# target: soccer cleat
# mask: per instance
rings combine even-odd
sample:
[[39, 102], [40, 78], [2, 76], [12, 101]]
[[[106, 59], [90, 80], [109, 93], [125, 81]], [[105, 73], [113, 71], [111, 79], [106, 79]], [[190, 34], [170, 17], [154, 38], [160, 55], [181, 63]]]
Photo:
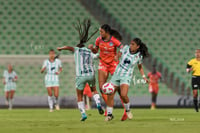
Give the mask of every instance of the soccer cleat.
[[123, 117], [122, 115], [121, 121], [123, 121], [127, 120], [128, 117], [126, 112], [124, 112]]
[[49, 112], [53, 112], [53, 109], [50, 109]]
[[100, 115], [104, 114], [104, 111], [101, 106], [98, 106], [97, 108]]
[[60, 110], [60, 109], [59, 105], [55, 105], [56, 110]]
[[87, 119], [87, 115], [84, 113], [83, 112], [82, 117], [80, 120], [81, 121], [85, 121]]
[[155, 110], [157, 108], [155, 106], [151, 106], [151, 110]]
[[126, 113], [129, 120], [130, 118], [130, 121], [133, 117], [132, 113], [130, 112], [132, 111], [127, 111]]
[[105, 121], [110, 121], [115, 117], [111, 114], [110, 114], [106, 116]]
[[199, 111], [198, 107], [195, 107], [195, 111], [198, 112], [199, 112]]

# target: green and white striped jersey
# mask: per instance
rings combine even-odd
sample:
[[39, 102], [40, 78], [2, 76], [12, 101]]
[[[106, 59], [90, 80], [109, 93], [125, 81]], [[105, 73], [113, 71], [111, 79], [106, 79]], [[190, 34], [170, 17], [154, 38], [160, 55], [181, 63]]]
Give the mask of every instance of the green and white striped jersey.
[[93, 59], [98, 57], [98, 55], [92, 53], [91, 50], [85, 47], [79, 48], [80, 47], [75, 47], [74, 50], [75, 65], [76, 67], [76, 76], [94, 76], [95, 74], [94, 66], [93, 61]]
[[47, 74], [54, 75], [56, 75], [56, 72], [60, 71], [59, 70], [62, 66], [62, 64], [60, 60], [59, 59], [55, 59], [54, 62], [50, 62], [49, 59], [46, 59], [43, 64], [42, 68], [46, 67]]
[[120, 62], [117, 67], [115, 71], [115, 74], [119, 76], [132, 77], [133, 72], [136, 65], [138, 64], [142, 64], [142, 55], [140, 55], [140, 52], [134, 53], [136, 54], [131, 54], [129, 49], [130, 49], [128, 45], [127, 45], [123, 47], [124, 48], [120, 50], [122, 54], [120, 61]]
[[10, 73], [6, 70], [4, 70], [4, 72], [3, 76], [5, 79], [5, 81], [7, 85], [11, 84], [15, 84], [15, 82], [13, 82], [13, 78], [14, 80], [16, 76], [17, 78], [17, 75], [15, 71], [13, 71]]

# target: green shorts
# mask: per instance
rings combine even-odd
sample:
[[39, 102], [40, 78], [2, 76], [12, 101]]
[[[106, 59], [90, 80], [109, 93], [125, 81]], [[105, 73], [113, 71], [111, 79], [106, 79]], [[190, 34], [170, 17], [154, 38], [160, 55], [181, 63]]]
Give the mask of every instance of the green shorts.
[[84, 90], [86, 83], [88, 83], [90, 87], [94, 87], [95, 85], [95, 76], [78, 76], [80, 77], [76, 77], [76, 88], [80, 90]]
[[10, 84], [6, 84], [4, 89], [5, 93], [7, 91], [16, 90], [16, 84], [14, 83]]
[[114, 74], [111, 79], [110, 82], [115, 86], [119, 86], [123, 84], [126, 84], [130, 86], [131, 81], [131, 77], [119, 76]]

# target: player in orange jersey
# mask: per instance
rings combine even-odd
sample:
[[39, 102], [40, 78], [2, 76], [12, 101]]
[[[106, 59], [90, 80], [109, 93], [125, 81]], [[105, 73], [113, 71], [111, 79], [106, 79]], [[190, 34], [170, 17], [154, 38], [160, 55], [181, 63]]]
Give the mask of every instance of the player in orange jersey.
[[151, 108], [152, 110], [155, 109], [156, 105], [157, 96], [159, 89], [159, 87], [158, 82], [160, 78], [161, 80], [162, 75], [161, 77], [161, 73], [156, 70], [156, 66], [154, 64], [153, 67], [152, 72], [150, 72], [148, 73], [149, 83], [149, 91], [152, 95], [152, 101]]
[[[100, 54], [99, 58], [100, 58], [98, 70], [98, 74], [99, 86], [102, 96], [106, 104], [107, 104], [107, 95], [103, 94], [101, 90], [103, 85], [104, 84], [105, 84], [108, 78], [109, 74], [113, 75], [117, 66], [119, 62], [117, 55], [117, 48], [122, 48], [121, 42], [122, 38], [118, 31], [112, 29], [108, 24], [105, 24], [101, 26], [99, 30], [100, 30], [100, 35], [96, 40], [95, 46], [94, 48], [92, 44], [88, 46], [93, 52], [93, 53], [97, 53], [100, 48]], [[123, 114], [122, 120], [127, 118], [126, 112], [124, 110], [124, 116]], [[107, 115], [106, 113], [105, 115]]]

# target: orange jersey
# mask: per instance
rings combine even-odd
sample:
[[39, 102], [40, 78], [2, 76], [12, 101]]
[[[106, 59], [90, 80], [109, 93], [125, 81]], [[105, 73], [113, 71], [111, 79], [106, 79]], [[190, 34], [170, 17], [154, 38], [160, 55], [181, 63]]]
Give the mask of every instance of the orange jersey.
[[116, 56], [117, 52], [117, 47], [120, 47], [121, 43], [121, 42], [114, 37], [112, 36], [109, 42], [108, 40], [107, 42], [105, 41], [100, 37], [99, 36], [96, 40], [96, 47], [99, 47], [100, 51], [100, 60], [101, 60], [106, 63], [109, 63], [113, 61], [115, 56]]
[[151, 72], [147, 74], [149, 75], [148, 76], [150, 80], [150, 84], [153, 85], [158, 84], [158, 80], [161, 78], [161, 74], [162, 73], [156, 72], [156, 74], [152, 74]]

